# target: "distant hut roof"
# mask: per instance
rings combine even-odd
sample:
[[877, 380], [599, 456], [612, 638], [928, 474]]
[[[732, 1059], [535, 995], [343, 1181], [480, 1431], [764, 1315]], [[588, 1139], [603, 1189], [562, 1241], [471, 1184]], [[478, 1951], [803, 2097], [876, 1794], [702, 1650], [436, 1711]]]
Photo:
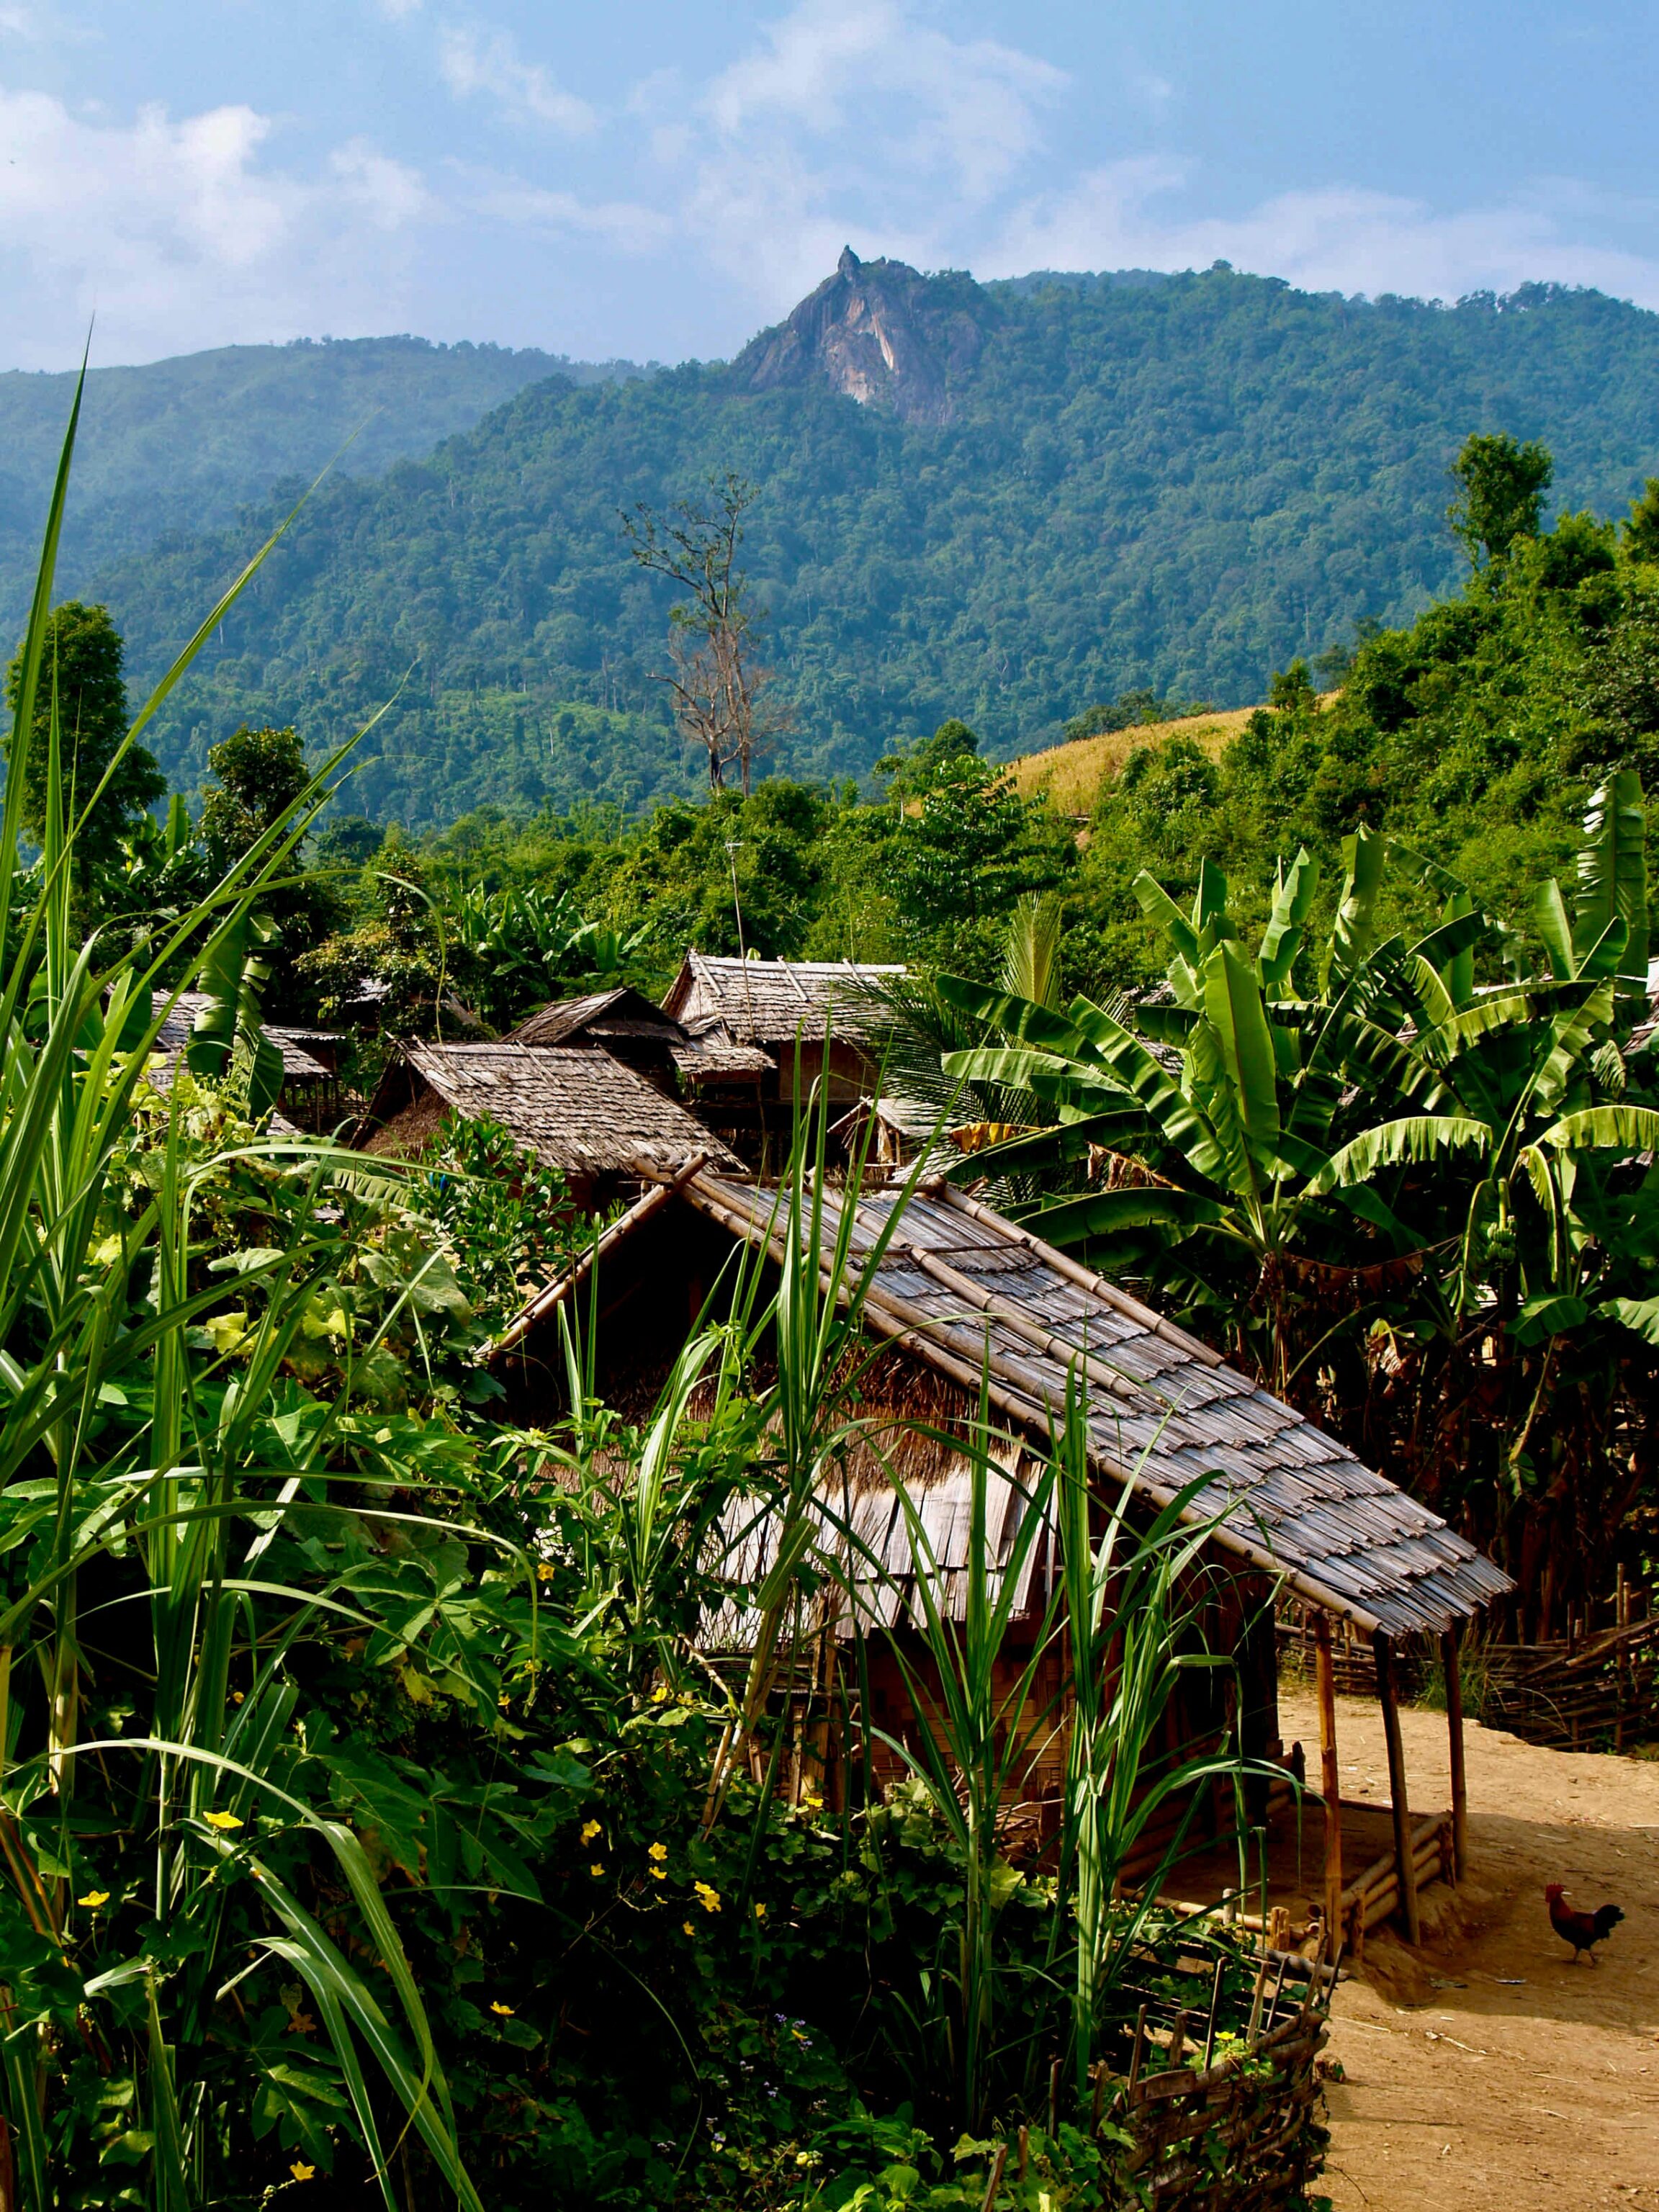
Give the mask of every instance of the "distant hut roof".
[[883, 1025], [872, 992], [884, 980], [901, 977], [907, 972], [902, 965], [874, 965], [853, 962], [802, 962], [742, 959], [687, 951], [680, 972], [663, 1000], [664, 1009], [690, 1027], [702, 1018], [717, 1017], [738, 1042], [780, 1043], [823, 1032], [829, 1018], [837, 1036], [857, 1041], [872, 1037]]
[[[313, 1030], [296, 1030], [264, 1024], [264, 1036], [281, 1052], [285, 1081], [331, 1081], [331, 1071], [305, 1048], [308, 1042], [333, 1042], [334, 1033]], [[210, 994], [186, 991], [179, 995], [163, 1023], [154, 1048], [171, 1059], [188, 1047], [198, 1015], [213, 1003]], [[171, 994], [159, 990], [153, 994], [153, 1012], [160, 1013]]]
[[394, 1152], [433, 1133], [446, 1109], [468, 1118], [489, 1115], [507, 1128], [518, 1144], [546, 1164], [574, 1176], [677, 1171], [698, 1157], [732, 1170], [740, 1166], [734, 1155], [679, 1106], [609, 1054], [593, 1048], [527, 1046], [518, 1043], [450, 1045], [408, 1042], [400, 1045], [369, 1109], [368, 1152]]
[[[939, 1182], [912, 1194], [866, 1292], [866, 1325], [939, 1373], [976, 1390], [988, 1359], [990, 1401], [1011, 1427], [1040, 1449], [1065, 1413], [1069, 1374], [1085, 1394], [1091, 1464], [1117, 1484], [1130, 1480], [1160, 1505], [1202, 1477], [1205, 1486], [1185, 1511], [1190, 1522], [1217, 1521], [1213, 1541], [1249, 1565], [1283, 1574], [1296, 1595], [1365, 1629], [1396, 1635], [1450, 1627], [1512, 1587], [1504, 1575], [1437, 1516], [1225, 1362], [1212, 1349], [1061, 1253]], [[703, 1170], [681, 1180], [676, 1196], [745, 1242], [781, 1252], [787, 1224], [776, 1192]], [[927, 1509], [939, 1522], [939, 1567], [956, 1567], [968, 1528], [960, 1471]], [[901, 1195], [891, 1186], [867, 1192], [857, 1204], [854, 1252], [869, 1254]], [[551, 1314], [571, 1280], [546, 1288], [503, 1336], [503, 1349]], [[661, 1189], [642, 1200], [630, 1218], [641, 1223], [672, 1197]], [[825, 1238], [835, 1237], [838, 1199], [825, 1192]], [[859, 1508], [861, 1522], [889, 1510], [874, 1498]], [[607, 1233], [606, 1247], [629, 1232], [626, 1220]]]
[[546, 1005], [508, 1033], [504, 1041], [539, 1047], [603, 1041], [609, 1036], [661, 1036], [672, 1047], [686, 1036], [680, 1022], [635, 989], [623, 986]]

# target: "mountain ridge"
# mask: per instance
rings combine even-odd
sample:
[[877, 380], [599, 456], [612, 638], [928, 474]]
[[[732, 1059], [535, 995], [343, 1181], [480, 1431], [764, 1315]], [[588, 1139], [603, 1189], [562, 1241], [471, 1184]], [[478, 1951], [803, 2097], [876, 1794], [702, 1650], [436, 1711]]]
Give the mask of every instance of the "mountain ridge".
[[[629, 560], [619, 512], [704, 495], [710, 478], [733, 469], [757, 487], [744, 555], [796, 725], [772, 765], [807, 777], [865, 776], [876, 758], [960, 714], [998, 757], [1042, 748], [1083, 705], [1141, 687], [1229, 707], [1259, 699], [1273, 669], [1340, 642], [1359, 618], [1406, 621], [1456, 581], [1461, 557], [1444, 526], [1449, 461], [1470, 429], [1507, 429], [1553, 447], [1561, 506], [1619, 511], [1659, 463], [1659, 317], [1599, 295], [1540, 286], [1445, 307], [1311, 295], [1231, 270], [975, 282], [855, 260], [728, 363], [684, 364], [643, 380], [532, 383], [423, 457], [323, 486], [154, 729], [163, 765], [191, 788], [210, 743], [243, 718], [297, 723], [317, 744], [337, 742], [392, 702], [364, 747], [353, 804], [422, 827], [487, 801], [519, 811], [598, 803], [631, 811], [697, 785], [696, 763], [673, 731], [660, 686], [671, 593]], [[113, 564], [100, 579], [141, 677], [155, 674], [277, 513], [270, 502], [238, 525]], [[981, 341], [950, 352], [960, 311]]]

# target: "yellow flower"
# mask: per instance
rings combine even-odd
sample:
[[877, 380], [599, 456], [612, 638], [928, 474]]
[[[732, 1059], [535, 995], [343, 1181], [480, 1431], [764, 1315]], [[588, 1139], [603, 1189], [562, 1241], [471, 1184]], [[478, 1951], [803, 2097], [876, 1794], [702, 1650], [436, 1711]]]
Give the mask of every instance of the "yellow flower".
[[696, 1930], [692, 1923], [688, 1920], [683, 1923], [683, 1933], [690, 1937], [695, 1937]]
[[598, 1820], [591, 1819], [583, 1825], [580, 1832], [580, 1839], [583, 1844], [590, 1843], [601, 1833], [602, 1824]]
[[510, 1696], [507, 1692], [498, 1696], [498, 1707], [504, 1710], [508, 1709], [510, 1705]]
[[606, 1871], [603, 1863], [595, 1863], [589, 1865], [590, 1876], [596, 1880], [602, 1878]]
[[667, 1879], [665, 1869], [659, 1865], [653, 1864], [647, 1869], [652, 1878], [662, 1881]]
[[693, 1884], [698, 1899], [707, 1912], [713, 1914], [720, 1911], [721, 1902], [719, 1892], [708, 1883], [699, 1881]]
[[208, 1825], [218, 1831], [227, 1832], [240, 1829], [246, 1824], [240, 1818], [227, 1812], [210, 1811], [204, 1817]]
[[766, 1912], [766, 1907], [763, 1902], [757, 1901], [754, 1906], [754, 1915], [757, 1921], [764, 1918]]
[[245, 1693], [239, 1690], [232, 1692], [233, 1703], [239, 1706], [245, 1701]]
[[511, 2017], [514, 2015], [514, 2008], [497, 2001], [492, 2001], [489, 2008], [491, 2012], [501, 2017]]
[[554, 1579], [555, 1569], [551, 1562], [544, 1561], [538, 1563], [537, 1571], [538, 1579], [542, 1582], [547, 1582]]
[[314, 2166], [296, 2160], [290, 2165], [290, 2172], [296, 2181], [306, 2182], [313, 2178], [316, 2170]]
[[94, 1890], [76, 1900], [81, 1906], [95, 1911], [108, 1902], [110, 1893]]
[[668, 1848], [663, 1842], [658, 1841], [653, 1843], [647, 1849], [647, 1855], [650, 1859], [659, 1862], [665, 1861], [668, 1856]]
[[659, 1683], [651, 1692], [651, 1702], [654, 1705], [660, 1705], [667, 1701], [671, 1693], [667, 1685]]

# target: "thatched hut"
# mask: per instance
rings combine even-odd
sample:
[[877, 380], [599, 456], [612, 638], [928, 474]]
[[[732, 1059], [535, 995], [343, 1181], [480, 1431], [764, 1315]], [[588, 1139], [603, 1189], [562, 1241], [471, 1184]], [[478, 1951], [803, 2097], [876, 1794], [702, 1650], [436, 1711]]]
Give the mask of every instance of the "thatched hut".
[[736, 1170], [739, 1164], [729, 1149], [641, 1075], [600, 1049], [507, 1043], [453, 1045], [409, 1042], [400, 1044], [385, 1070], [357, 1137], [360, 1148], [381, 1155], [411, 1157], [439, 1130], [447, 1116], [491, 1118], [506, 1127], [521, 1148], [563, 1174], [577, 1205], [599, 1207], [651, 1176], [672, 1175], [700, 1162]]
[[689, 951], [663, 1002], [664, 1009], [696, 1034], [715, 1030], [734, 1046], [763, 1052], [770, 1065], [757, 1090], [763, 1127], [787, 1130], [798, 1079], [803, 1097], [820, 1075], [834, 1111], [842, 1115], [877, 1086], [885, 1023], [878, 995], [881, 986], [905, 975], [904, 967], [857, 963], [743, 959]]
[[[1358, 1936], [1382, 1898], [1417, 1932], [1417, 1878], [1462, 1870], [1465, 1820], [1456, 1674], [1458, 1634], [1509, 1580], [1440, 1519], [1193, 1337], [1076, 1261], [935, 1178], [913, 1194], [865, 1287], [861, 1327], [890, 1348], [861, 1391], [868, 1425], [887, 1440], [866, 1468], [839, 1469], [860, 1557], [884, 1563], [871, 1580], [866, 1607], [902, 1637], [911, 1606], [909, 1532], [884, 1465], [918, 1498], [934, 1559], [947, 1584], [968, 1565], [969, 1459], [938, 1438], [971, 1436], [984, 1392], [1000, 1432], [988, 1537], [1003, 1560], [1025, 1493], [1027, 1465], [1046, 1453], [1066, 1411], [1068, 1380], [1084, 1395], [1090, 1467], [1103, 1500], [1131, 1481], [1158, 1506], [1199, 1483], [1186, 1517], [1208, 1528], [1207, 1639], [1237, 1656], [1237, 1732], [1247, 1756], [1298, 1765], [1279, 1741], [1273, 1599], [1288, 1595], [1322, 1623], [1321, 1780], [1326, 1808], [1321, 1911]], [[736, 1246], [779, 1257], [788, 1218], [775, 1189], [700, 1168], [667, 1177], [615, 1224], [577, 1272], [547, 1286], [505, 1333], [496, 1359], [532, 1418], [550, 1419], [561, 1383], [556, 1316], [580, 1292], [575, 1315], [598, 1310], [598, 1388], [617, 1404], [648, 1401]], [[1342, 1620], [1373, 1644], [1389, 1733], [1394, 1855], [1378, 1850], [1361, 1808], [1340, 1807], [1328, 1626]], [[1431, 1826], [1431, 1849], [1410, 1814], [1389, 1656], [1401, 1638], [1438, 1638], [1448, 1669], [1455, 1803]], [[902, 1668], [872, 1661], [872, 1726], [893, 1735], [926, 1723], [908, 1709]], [[1031, 1633], [1042, 1617], [1057, 1561], [1052, 1532], [1032, 1549], [1016, 1609]], [[1194, 1747], [1217, 1736], [1221, 1721], [1197, 1674], [1170, 1723]], [[854, 1255], [872, 1253], [901, 1195], [889, 1185], [856, 1200]], [[768, 1524], [751, 1531], [747, 1569], [764, 1567]], [[1344, 1851], [1370, 1864], [1357, 1883], [1344, 1883]], [[1033, 1770], [1027, 1784], [1039, 1796], [1055, 1775]], [[826, 1194], [827, 1234], [834, 1235], [837, 1199]]]

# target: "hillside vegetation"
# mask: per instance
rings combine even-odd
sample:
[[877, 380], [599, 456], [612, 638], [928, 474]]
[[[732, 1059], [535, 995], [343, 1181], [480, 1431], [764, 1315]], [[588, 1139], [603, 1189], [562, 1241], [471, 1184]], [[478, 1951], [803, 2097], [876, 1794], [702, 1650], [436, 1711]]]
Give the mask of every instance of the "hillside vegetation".
[[[87, 378], [82, 413], [83, 459], [69, 500], [59, 586], [70, 592], [115, 560], [146, 551], [171, 534], [233, 525], [245, 502], [265, 500], [278, 482], [313, 477], [333, 459], [343, 475], [373, 474], [401, 457], [423, 454], [528, 385], [556, 373], [578, 381], [639, 373], [629, 363], [580, 364], [536, 350], [392, 337], [229, 347], [138, 366], [92, 368]], [[0, 372], [0, 622], [21, 629], [76, 375]]]
[[[525, 391], [428, 458], [322, 490], [157, 720], [156, 752], [177, 783], [196, 783], [209, 745], [245, 719], [298, 722], [316, 743], [331, 742], [392, 701], [362, 751], [356, 800], [368, 815], [425, 828], [486, 801], [522, 814], [596, 801], [632, 811], [695, 785], [696, 769], [672, 730], [661, 688], [669, 594], [629, 561], [618, 512], [696, 494], [714, 473], [733, 468], [759, 489], [744, 553], [795, 721], [773, 765], [795, 776], [866, 775], [878, 756], [960, 714], [997, 757], [1049, 744], [1081, 703], [1140, 685], [1231, 708], [1261, 696], [1273, 670], [1346, 638], [1362, 618], [1407, 623], [1457, 580], [1456, 556], [1443, 528], [1447, 463], [1470, 429], [1504, 428], [1553, 446], [1563, 506], [1619, 509], [1659, 456], [1659, 318], [1596, 295], [1543, 288], [1444, 307], [1310, 295], [1221, 269], [1138, 283], [1055, 278], [985, 287], [948, 278], [951, 315], [976, 317], [976, 357], [946, 388], [943, 421], [911, 420], [842, 397], [808, 361], [795, 380], [755, 392], [716, 366], [580, 388], [555, 379]], [[146, 674], [176, 645], [193, 610], [235, 571], [265, 517], [114, 567], [100, 584]]]

